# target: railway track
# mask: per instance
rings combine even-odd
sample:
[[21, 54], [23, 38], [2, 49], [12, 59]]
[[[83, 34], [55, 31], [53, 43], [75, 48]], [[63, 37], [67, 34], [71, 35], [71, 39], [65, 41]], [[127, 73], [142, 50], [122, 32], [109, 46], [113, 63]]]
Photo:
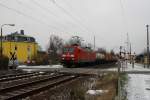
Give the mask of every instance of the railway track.
[[49, 89], [53, 87], [64, 83], [65, 82], [67, 82], [76, 78], [80, 76], [76, 75], [62, 74], [55, 74], [53, 75], [48, 75], [47, 77], [41, 78], [34, 80], [27, 81], [27, 82], [14, 85], [3, 88], [0, 89], [0, 100], [15, 100], [17, 99], [26, 97], [34, 94], [44, 90]]
[[0, 75], [0, 78], [4, 78], [9, 77], [22, 75], [27, 74], [31, 74], [36, 72], [32, 72], [30, 73], [18, 73], [5, 75]]
[[24, 78], [35, 76], [39, 75], [43, 75], [45, 73], [39, 73], [35, 72], [37, 73], [33, 72], [35, 73], [23, 73], [14, 75], [10, 75], [2, 76], [0, 78], [0, 84], [2, 82], [11, 81]]

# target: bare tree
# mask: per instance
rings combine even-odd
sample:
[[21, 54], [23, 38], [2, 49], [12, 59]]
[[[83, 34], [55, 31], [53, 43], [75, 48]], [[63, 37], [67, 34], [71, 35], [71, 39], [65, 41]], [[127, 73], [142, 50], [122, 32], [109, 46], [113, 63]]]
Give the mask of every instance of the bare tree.
[[63, 38], [62, 40], [59, 36], [53, 35], [51, 35], [49, 40], [48, 51], [47, 49], [49, 56], [49, 57], [52, 63], [53, 62], [57, 62], [59, 59], [59, 57], [62, 51], [63, 45]]

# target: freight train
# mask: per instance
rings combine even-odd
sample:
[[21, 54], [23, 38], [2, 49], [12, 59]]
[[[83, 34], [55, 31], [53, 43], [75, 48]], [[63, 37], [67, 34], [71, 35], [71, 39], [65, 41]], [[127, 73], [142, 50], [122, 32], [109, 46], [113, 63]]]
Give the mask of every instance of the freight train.
[[109, 53], [104, 53], [96, 52], [96, 64], [104, 64], [117, 62], [118, 57], [116, 55]]
[[102, 54], [102, 53], [92, 50], [90, 47], [84, 47], [79, 44], [78, 43], [80, 42], [76, 43], [66, 46], [63, 47], [63, 52], [61, 56], [61, 63], [65, 66], [67, 67], [76, 66], [91, 64], [91, 65], [98, 64], [102, 64], [106, 63], [115, 62], [117, 61], [117, 57], [116, 59], [115, 55], [112, 55], [109, 53]]

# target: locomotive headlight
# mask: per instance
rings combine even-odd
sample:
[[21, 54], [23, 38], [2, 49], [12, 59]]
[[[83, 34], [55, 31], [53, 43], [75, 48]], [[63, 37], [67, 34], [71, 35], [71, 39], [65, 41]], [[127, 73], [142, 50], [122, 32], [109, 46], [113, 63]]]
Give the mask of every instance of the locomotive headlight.
[[62, 57], [66, 57], [67, 56], [63, 54]]
[[72, 57], [74, 57], [74, 55], [69, 55]]

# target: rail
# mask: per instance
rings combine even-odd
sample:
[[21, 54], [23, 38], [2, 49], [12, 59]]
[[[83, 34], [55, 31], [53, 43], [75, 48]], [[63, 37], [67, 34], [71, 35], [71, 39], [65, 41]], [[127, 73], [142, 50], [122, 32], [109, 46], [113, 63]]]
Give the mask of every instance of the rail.
[[41, 91], [46, 89], [51, 88], [58, 85], [71, 80], [76, 78], [80, 76], [76, 75], [73, 75], [63, 74], [59, 74], [55, 75], [51, 75], [48, 77], [42, 79], [31, 81], [25, 83], [12, 86], [1, 89], [0, 90], [0, 100], [12, 100], [25, 97]]

